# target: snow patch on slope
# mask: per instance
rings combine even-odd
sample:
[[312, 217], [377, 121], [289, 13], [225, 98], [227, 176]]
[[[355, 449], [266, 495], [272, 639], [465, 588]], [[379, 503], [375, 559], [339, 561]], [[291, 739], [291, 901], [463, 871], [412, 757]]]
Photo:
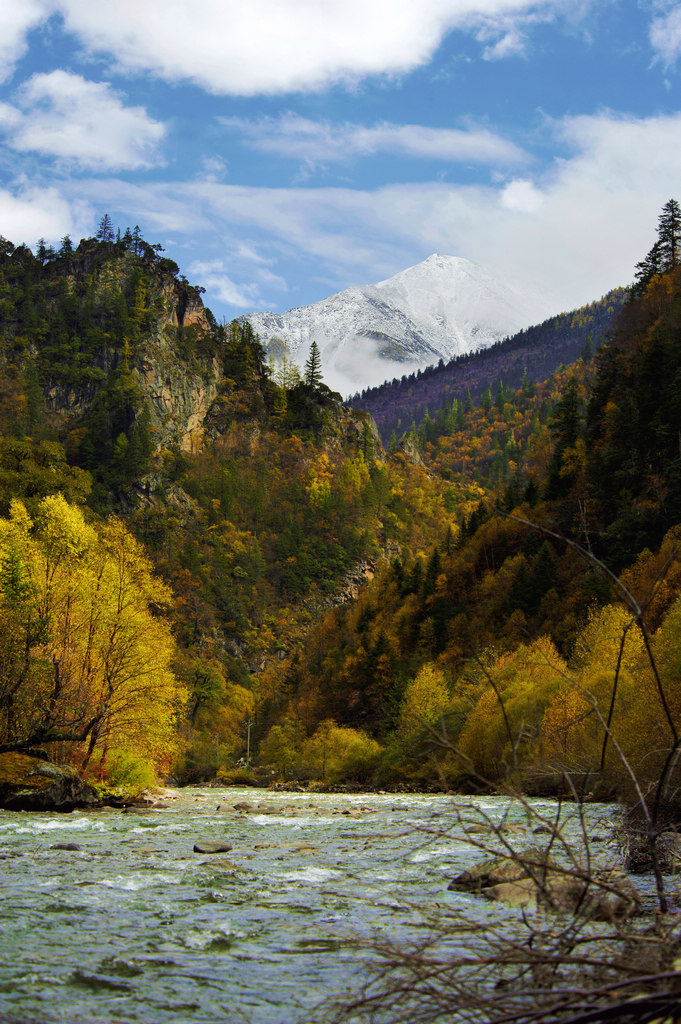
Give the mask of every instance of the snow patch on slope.
[[291, 358], [302, 368], [314, 339], [319, 346], [325, 383], [346, 395], [451, 357], [484, 348], [532, 323], [536, 304], [528, 297], [522, 296], [482, 267], [463, 258], [434, 254], [424, 261], [374, 285], [352, 286], [312, 305], [294, 308], [282, 314], [256, 313], [246, 316], [266, 347], [273, 337], [284, 340]]

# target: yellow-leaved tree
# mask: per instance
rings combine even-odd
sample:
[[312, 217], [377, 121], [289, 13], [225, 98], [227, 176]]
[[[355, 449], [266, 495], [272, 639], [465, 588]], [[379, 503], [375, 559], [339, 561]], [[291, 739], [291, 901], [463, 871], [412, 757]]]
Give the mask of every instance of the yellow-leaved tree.
[[522, 645], [511, 653], [502, 654], [487, 670], [489, 685], [476, 704], [461, 733], [459, 747], [479, 775], [490, 779], [521, 769], [532, 769], [543, 762], [544, 754], [541, 727], [546, 708], [552, 703], [565, 677], [567, 667], [549, 637], [542, 636], [528, 646]]
[[33, 521], [20, 501], [12, 503], [9, 519], [0, 519], [0, 750], [24, 750], [48, 744], [72, 744], [84, 766], [95, 765], [103, 775], [109, 754], [126, 753], [157, 765], [167, 761], [173, 750], [177, 719], [187, 700], [171, 669], [175, 647], [170, 628], [161, 613], [171, 600], [170, 590], [156, 577], [142, 547], [116, 518], [96, 527], [86, 522], [80, 509], [68, 504], [60, 494], [42, 499]]
[[414, 742], [429, 726], [436, 726], [439, 720], [448, 708], [451, 698], [443, 671], [430, 663], [426, 663], [419, 671], [413, 681], [408, 684], [400, 708], [397, 733], [401, 741], [406, 743]]
[[[576, 641], [570, 672], [566, 674], [554, 699], [546, 710], [542, 727], [546, 755], [554, 759], [561, 767], [583, 771], [600, 769], [605, 729], [610, 729], [622, 749], [635, 747], [635, 738], [631, 733], [631, 716], [633, 704], [641, 698], [641, 672], [645, 657], [642, 634], [626, 608], [614, 604], [591, 611], [588, 622]], [[615, 750], [611, 744], [605, 751], [619, 770], [619, 761]], [[651, 695], [654, 703], [654, 695], [648, 693], [645, 700], [650, 710]]]

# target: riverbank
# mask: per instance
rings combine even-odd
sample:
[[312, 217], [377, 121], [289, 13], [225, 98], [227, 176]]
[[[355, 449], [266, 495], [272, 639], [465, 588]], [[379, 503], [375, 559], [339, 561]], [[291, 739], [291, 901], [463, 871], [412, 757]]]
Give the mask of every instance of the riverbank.
[[[380, 968], [387, 953], [418, 949], [427, 939], [430, 958], [474, 953], [486, 937], [506, 938], [513, 949], [538, 949], [528, 937], [570, 934], [571, 918], [450, 888], [453, 880], [493, 856], [538, 845], [565, 866], [571, 849], [578, 864], [595, 870], [622, 862], [610, 843], [617, 807], [558, 805], [555, 801], [421, 794], [338, 794], [228, 788], [165, 788], [148, 797], [155, 803], [131, 808], [102, 807], [59, 814], [0, 811], [0, 1018], [19, 1024], [31, 1019], [53, 1024], [67, 1017], [74, 1024], [201, 1024], [208, 1019], [265, 1024], [312, 1024], [333, 1019], [318, 1003], [336, 999], [350, 1005], [374, 966]], [[608, 946], [610, 960], [655, 922], [654, 884], [650, 875], [632, 879], [644, 914], [618, 923], [577, 921], [581, 935]]]

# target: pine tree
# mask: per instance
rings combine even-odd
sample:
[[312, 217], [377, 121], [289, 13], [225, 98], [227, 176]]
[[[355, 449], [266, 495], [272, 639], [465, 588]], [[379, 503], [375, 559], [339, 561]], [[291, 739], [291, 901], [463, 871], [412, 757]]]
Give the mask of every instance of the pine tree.
[[107, 212], [105, 213], [100, 222], [96, 237], [100, 240], [106, 242], [113, 242], [115, 237], [111, 219]]
[[304, 382], [307, 387], [317, 391], [322, 382], [321, 359], [317, 343], [313, 340], [311, 344], [309, 356], [305, 364], [304, 373]]
[[361, 440], [361, 449], [365, 463], [368, 462], [374, 458], [374, 442], [368, 422], [364, 421], [362, 425]]
[[632, 289], [632, 297], [636, 298], [644, 293], [648, 285], [654, 276], [670, 271], [681, 263], [681, 207], [676, 200], [670, 199], [663, 207], [658, 220], [658, 237], [645, 259], [636, 264], [635, 284]]
[[396, 433], [394, 429], [390, 436], [387, 452], [388, 456], [394, 455], [397, 451], [397, 442]]
[[663, 270], [668, 271], [676, 267], [681, 261], [681, 208], [676, 200], [670, 199], [662, 209], [658, 223], [658, 242]]

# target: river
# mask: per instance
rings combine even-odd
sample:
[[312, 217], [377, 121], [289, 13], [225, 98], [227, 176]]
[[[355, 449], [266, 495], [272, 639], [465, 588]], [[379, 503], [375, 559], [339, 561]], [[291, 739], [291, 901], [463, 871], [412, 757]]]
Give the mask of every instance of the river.
[[[456, 803], [495, 822], [503, 817], [520, 833], [533, 830], [522, 807], [500, 797], [458, 798], [440, 795], [270, 793], [266, 791], [191, 788], [165, 793], [161, 806], [134, 812], [108, 809], [64, 814], [0, 812], [0, 1020], [5, 1024], [291, 1024], [318, 1020], [314, 1008], [321, 999], [354, 984], [363, 963], [353, 937], [372, 933], [405, 938], [423, 925], [413, 905], [452, 905], [463, 901], [471, 918], [514, 913], [475, 897], [447, 891], [449, 879], [482, 855], [458, 828]], [[231, 842], [231, 851], [207, 855], [192, 851], [200, 841]], [[535, 814], [553, 814], [551, 801], [534, 801]]]

